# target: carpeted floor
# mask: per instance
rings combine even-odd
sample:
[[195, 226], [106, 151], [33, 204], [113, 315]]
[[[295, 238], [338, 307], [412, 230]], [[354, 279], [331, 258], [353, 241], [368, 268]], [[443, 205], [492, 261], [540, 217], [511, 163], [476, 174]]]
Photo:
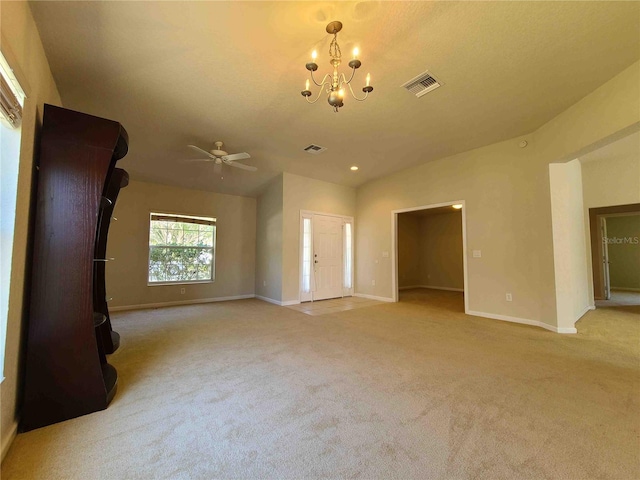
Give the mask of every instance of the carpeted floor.
[[588, 313], [578, 324], [578, 335], [560, 335], [535, 327], [465, 316], [462, 312], [462, 295], [454, 292], [407, 291], [399, 303], [373, 306], [316, 317], [255, 300], [246, 300], [115, 314], [113, 323], [122, 336], [122, 347], [109, 360], [119, 371], [119, 391], [108, 410], [18, 435], [2, 466], [2, 479], [193, 479], [236, 478], [255, 479], [320, 478], [575, 479], [640, 479], [640, 317], [638, 307], [600, 309]]

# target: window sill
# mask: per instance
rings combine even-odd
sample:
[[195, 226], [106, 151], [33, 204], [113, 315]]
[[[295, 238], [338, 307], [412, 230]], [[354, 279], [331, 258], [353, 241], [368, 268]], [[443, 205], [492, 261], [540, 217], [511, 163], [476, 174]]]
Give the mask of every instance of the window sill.
[[147, 283], [147, 287], [162, 286], [183, 285], [204, 284], [213, 283], [216, 281], [214, 280], [200, 280], [196, 281], [189, 281], [167, 282], [159, 282]]

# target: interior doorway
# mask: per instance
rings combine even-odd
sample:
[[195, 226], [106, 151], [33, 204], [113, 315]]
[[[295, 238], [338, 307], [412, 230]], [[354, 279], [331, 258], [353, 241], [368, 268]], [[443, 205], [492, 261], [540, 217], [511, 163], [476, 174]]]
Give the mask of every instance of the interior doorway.
[[589, 227], [591, 243], [591, 250], [594, 297], [597, 306], [626, 305], [640, 305], [640, 203], [607, 207], [595, 208], [589, 208]]
[[300, 220], [300, 302], [318, 301], [339, 298], [353, 295], [353, 262], [354, 242], [353, 217], [305, 211], [301, 211]]
[[459, 201], [422, 206], [392, 211], [393, 232], [392, 267], [393, 300], [397, 303], [402, 298], [406, 299], [416, 295], [422, 299], [426, 298], [425, 292], [443, 292], [457, 292], [445, 294], [459, 298], [464, 305], [464, 313], [468, 312], [468, 292], [465, 202]]

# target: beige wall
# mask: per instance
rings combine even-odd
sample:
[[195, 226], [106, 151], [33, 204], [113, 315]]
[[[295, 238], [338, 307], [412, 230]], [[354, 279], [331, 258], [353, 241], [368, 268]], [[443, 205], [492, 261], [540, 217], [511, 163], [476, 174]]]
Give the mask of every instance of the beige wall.
[[[116, 307], [253, 295], [255, 283], [256, 199], [185, 189], [135, 181], [131, 181], [129, 185], [121, 191], [113, 215], [119, 220], [111, 222], [106, 255], [116, 259], [107, 263], [106, 287], [108, 296], [113, 298], [108, 306]], [[216, 218], [216, 264], [215, 281], [211, 283], [179, 285], [148, 286], [148, 258], [149, 214], [154, 212], [210, 216]], [[185, 288], [185, 294], [180, 293], [181, 288]]]
[[618, 158], [606, 159], [583, 163], [582, 168], [584, 205], [588, 216], [588, 209], [593, 208], [640, 203], [640, 145], [637, 154]]
[[462, 223], [462, 215], [460, 211], [433, 215], [421, 216], [409, 213], [403, 213], [398, 216], [398, 274], [399, 288], [415, 286], [449, 288], [462, 290], [464, 286]]
[[[466, 204], [468, 263], [470, 298], [470, 310], [527, 318], [542, 318], [546, 311], [554, 312], [545, 302], [553, 302], [553, 288], [542, 291], [537, 287], [543, 283], [545, 261], [552, 272], [552, 259], [537, 251], [536, 246], [543, 233], [530, 226], [545, 223], [549, 215], [544, 204], [539, 207], [531, 199], [548, 195], [548, 186], [528, 182], [532, 178], [543, 178], [547, 181], [547, 165], [536, 161], [533, 149], [518, 148], [518, 138], [451, 157], [434, 161], [389, 176], [361, 187], [357, 194], [356, 247], [357, 269], [356, 292], [382, 297], [392, 298], [391, 259], [382, 256], [382, 252], [391, 251], [391, 210], [465, 200]], [[471, 258], [472, 249], [481, 250], [482, 258]], [[505, 299], [505, 292], [513, 293], [514, 302], [508, 303]], [[371, 280], [376, 280], [376, 286], [371, 286]]]
[[421, 265], [420, 230], [420, 217], [406, 213], [398, 215], [398, 223], [397, 227], [398, 233], [398, 283], [400, 288], [418, 286], [422, 285]]
[[343, 186], [296, 175], [285, 172], [273, 182], [258, 199], [256, 261], [256, 295], [279, 302], [292, 303], [299, 301], [300, 211], [305, 210], [349, 216], [355, 216], [355, 189]]
[[458, 289], [464, 289], [463, 249], [462, 226], [462, 215], [459, 210], [454, 212], [423, 217], [420, 223], [420, 249], [422, 253], [420, 257], [421, 285], [436, 287]]
[[[469, 311], [545, 323], [551, 327], [557, 327], [549, 178], [548, 163], [569, 160], [627, 129], [634, 128], [640, 121], [640, 64], [636, 63], [531, 134], [417, 166], [364, 185], [357, 192], [356, 239], [356, 292], [392, 298], [391, 259], [382, 257], [382, 251], [391, 251], [391, 210], [400, 209], [459, 200], [466, 200]], [[475, 249], [482, 251], [482, 258], [474, 258], [469, 254]], [[524, 138], [530, 143], [528, 147], [519, 149], [518, 144]], [[505, 292], [512, 292], [513, 302], [506, 302]]]
[[615, 216], [607, 217], [606, 221], [607, 225], [607, 236], [610, 240], [608, 244], [608, 248], [610, 267], [610, 283], [612, 289], [618, 288], [627, 290], [640, 291], [640, 214], [636, 215], [622, 216]]
[[282, 264], [283, 252], [282, 248], [283, 226], [283, 174], [276, 178], [257, 199], [256, 246], [256, 256], [255, 291], [256, 295], [280, 302], [282, 298]]
[[574, 160], [569, 162], [549, 165], [554, 253], [554, 260], [557, 312], [557, 326], [566, 329], [573, 329], [575, 323], [586, 311], [589, 305], [588, 274], [586, 259], [587, 255], [586, 241], [584, 234], [585, 230], [581, 167], [579, 160]]
[[[303, 210], [347, 216], [355, 216], [356, 193], [354, 188], [348, 187], [287, 173], [283, 173], [283, 239], [282, 302], [298, 301], [299, 297], [300, 219], [300, 211]], [[357, 229], [354, 235], [358, 235]]]
[[5, 379], [1, 385], [1, 422], [0, 427], [3, 457], [16, 430], [17, 424], [17, 403], [21, 372], [21, 339], [26, 332], [23, 327], [24, 310], [26, 301], [25, 282], [28, 266], [28, 241], [34, 153], [38, 130], [41, 124], [44, 102], [61, 106], [61, 101], [27, 2], [1, 2], [0, 27], [2, 34], [1, 50], [10, 63], [27, 95], [23, 115], [16, 208], [16, 216], [10, 285], [2, 288], [10, 288], [9, 297], [4, 371]]

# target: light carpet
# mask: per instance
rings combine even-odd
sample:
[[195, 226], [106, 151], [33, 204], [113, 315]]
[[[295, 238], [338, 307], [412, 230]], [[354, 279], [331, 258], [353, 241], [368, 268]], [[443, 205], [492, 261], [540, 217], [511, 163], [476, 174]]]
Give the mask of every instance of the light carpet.
[[122, 336], [122, 346], [109, 360], [119, 371], [119, 390], [108, 410], [18, 435], [2, 466], [2, 479], [189, 479], [236, 478], [257, 479], [314, 478], [579, 479], [640, 479], [640, 358], [640, 313], [637, 307], [601, 309], [588, 313], [578, 324], [578, 335], [560, 335], [538, 328], [463, 315], [459, 292], [403, 291], [402, 301], [315, 317], [253, 299], [114, 314], [113, 323]]

